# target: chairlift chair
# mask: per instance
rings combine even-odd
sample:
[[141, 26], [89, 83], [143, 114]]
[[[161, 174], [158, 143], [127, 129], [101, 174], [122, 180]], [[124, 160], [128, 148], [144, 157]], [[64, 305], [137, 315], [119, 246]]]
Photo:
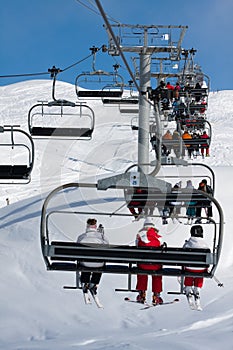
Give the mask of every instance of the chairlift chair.
[[[1, 148], [4, 153], [1, 158], [3, 163], [0, 166], [0, 184], [28, 184], [31, 180], [31, 173], [33, 168], [34, 162], [34, 144], [32, 139], [30, 135], [23, 130], [19, 129], [19, 125], [6, 125], [0, 127], [1, 140], [0, 145]], [[5, 159], [7, 154], [7, 161], [4, 163], [4, 157]], [[10, 158], [12, 162], [9, 162]]]
[[51, 102], [43, 101], [39, 101], [39, 103], [31, 107], [28, 114], [28, 126], [30, 134], [34, 138], [56, 138], [84, 140], [89, 140], [92, 138], [92, 134], [94, 130], [95, 118], [94, 111], [87, 105], [83, 103], [75, 103], [64, 100], [56, 100]]
[[[74, 215], [87, 219], [89, 217], [117, 217], [118, 222], [124, 218], [131, 217], [131, 214], [116, 210], [113, 212], [93, 210], [86, 209], [82, 210], [82, 197], [80, 193], [75, 196], [76, 202], [76, 206], [71, 204], [65, 197], [65, 193], [73, 193], [73, 190], [83, 191], [85, 188], [93, 191], [93, 199], [100, 196], [95, 193], [100, 191], [104, 194], [111, 189], [128, 191], [132, 190], [132, 186], [126, 184], [127, 175], [129, 180], [130, 174], [123, 174], [120, 177], [116, 176], [111, 179], [107, 178], [95, 183], [72, 183], [59, 186], [50, 193], [45, 200], [42, 209], [40, 234], [42, 254], [47, 270], [54, 271], [73, 271], [78, 276], [81, 271], [88, 271], [92, 269], [82, 266], [81, 262], [86, 261], [102, 261], [106, 264], [96, 270], [102, 273], [123, 274], [128, 275], [128, 285], [126, 291], [133, 290], [131, 286], [131, 276], [135, 274], [154, 274], [166, 276], [177, 276], [183, 278], [186, 276], [191, 276], [194, 274], [184, 269], [185, 266], [200, 267], [205, 267], [209, 270], [194, 275], [202, 277], [212, 278], [219, 261], [222, 243], [223, 229], [223, 212], [218, 202], [212, 197], [196, 191], [195, 196], [196, 201], [207, 197], [215, 206], [219, 222], [216, 222], [214, 217], [212, 226], [213, 232], [212, 248], [208, 249], [184, 249], [180, 247], [154, 248], [138, 248], [134, 246], [122, 245], [117, 245], [101, 246], [94, 244], [83, 245], [76, 243], [76, 240], [63, 240], [67, 233], [65, 224], [62, 234], [59, 239], [56, 239], [56, 230], [60, 227], [56, 223], [55, 217], [61, 223], [68, 222], [61, 217], [68, 216], [69, 218]], [[140, 262], [161, 264], [164, 266], [159, 270], [140, 270], [137, 265]], [[157, 202], [164, 201], [164, 192], [161, 197], [156, 193], [154, 198], [153, 188], [149, 188], [150, 198], [147, 194], [146, 202], [152, 200]], [[184, 201], [189, 200], [194, 194], [183, 190], [175, 200]], [[51, 204], [53, 199], [59, 204], [60, 209], [57, 209]], [[63, 199], [63, 204], [57, 198], [60, 194]], [[167, 194], [171, 200], [175, 198], [171, 193]], [[105, 201], [108, 209], [110, 201]], [[122, 182], [118, 180], [123, 175]], [[78, 230], [77, 224], [73, 229]], [[53, 229], [50, 228], [51, 221]], [[77, 284], [75, 288], [81, 287]], [[120, 208], [124, 207], [119, 204]], [[152, 217], [157, 216], [153, 214]]]
[[104, 106], [108, 106], [117, 105], [119, 108], [120, 113], [125, 114], [135, 114], [139, 112], [139, 100], [138, 91], [134, 89], [133, 81], [129, 80], [128, 84], [124, 84], [124, 89], [129, 88], [129, 89], [125, 95], [119, 98], [102, 98], [102, 103], [103, 101]]
[[[106, 72], [102, 70], [98, 70], [96, 71], [88, 72], [84, 72], [80, 74], [76, 77], [75, 84], [76, 93], [79, 99], [83, 99], [89, 98], [87, 99], [106, 98], [121, 98], [123, 92], [123, 88], [124, 84], [123, 79], [118, 73], [114, 72]], [[93, 86], [98, 87], [98, 89], [93, 89]], [[91, 86], [91, 90], [90, 91], [89, 86]]]

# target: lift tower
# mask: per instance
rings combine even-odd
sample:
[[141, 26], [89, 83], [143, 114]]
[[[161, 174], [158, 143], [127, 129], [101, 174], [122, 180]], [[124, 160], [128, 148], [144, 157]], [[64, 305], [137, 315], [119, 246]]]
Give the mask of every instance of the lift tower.
[[152, 86], [151, 76], [151, 62], [154, 56], [158, 57], [159, 55], [168, 59], [177, 61], [181, 59], [182, 48], [181, 46], [183, 38], [188, 27], [187, 26], [163, 25], [139, 25], [117, 24], [109, 25], [107, 18], [105, 21], [105, 26], [107, 31], [109, 44], [108, 47], [108, 53], [113, 56], [117, 56], [121, 55], [126, 63], [125, 54], [127, 53], [137, 55], [140, 61], [138, 74], [133, 74], [131, 70], [128, 69], [131, 76], [134, 81], [139, 80], [139, 84], [134, 84], [138, 87], [139, 93], [139, 118], [138, 141], [138, 163], [144, 173], [148, 173], [146, 166], [144, 164], [149, 164], [149, 121], [151, 104], [147, 99], [147, 89]]

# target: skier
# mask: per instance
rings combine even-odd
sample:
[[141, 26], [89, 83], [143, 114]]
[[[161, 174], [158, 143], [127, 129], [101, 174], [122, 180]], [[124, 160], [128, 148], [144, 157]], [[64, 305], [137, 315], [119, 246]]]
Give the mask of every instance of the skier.
[[[104, 235], [104, 230], [102, 225], [100, 224], [97, 230], [97, 220], [94, 218], [88, 218], [86, 225], [86, 232], [78, 236], [77, 243], [88, 245], [88, 243], [96, 243], [101, 245], [105, 245], [109, 244], [108, 239]], [[95, 268], [102, 267], [105, 263], [97, 261], [99, 262], [80, 262], [81, 265], [88, 267], [93, 267], [93, 272], [82, 271], [80, 279], [82, 287], [83, 293], [87, 295], [89, 290], [93, 295], [97, 295], [97, 288], [101, 278], [102, 274], [99, 272], [94, 272]]]
[[[135, 188], [134, 188], [132, 197], [130, 201], [127, 205], [128, 208], [131, 213], [135, 218], [136, 219], [141, 215], [145, 206], [146, 206], [148, 193], [147, 189]], [[135, 211], [136, 207], [138, 211], [138, 212]]]
[[[187, 207], [186, 212], [186, 214], [188, 218], [188, 220], [187, 224], [192, 224], [193, 220], [196, 215], [196, 209], [195, 207], [196, 203], [197, 202], [192, 200], [192, 194], [189, 202], [186, 202]], [[191, 180], [188, 180], [187, 182], [186, 189], [188, 189], [192, 191], [194, 190], [194, 187]]]
[[192, 145], [190, 144], [185, 143], [186, 139], [187, 141], [192, 139], [192, 137], [190, 133], [186, 130], [186, 132], [185, 130], [182, 136], [183, 141], [184, 139], [184, 145], [183, 156], [185, 156], [185, 148], [187, 149], [188, 153], [188, 157], [190, 158], [192, 157], [193, 149]]
[[[138, 233], [136, 239], [136, 245], [139, 247], [157, 247], [161, 246], [159, 238], [161, 237], [158, 233], [159, 231], [155, 227], [151, 219], [150, 218], [146, 218], [142, 229]], [[146, 295], [148, 279], [148, 275], [139, 274], [137, 277], [137, 283], [136, 288], [139, 293], [136, 299], [138, 303], [145, 303], [146, 299]], [[153, 304], [162, 304], [163, 300], [160, 295], [162, 291], [162, 276], [152, 275], [152, 290], [153, 294], [152, 301]], [[146, 270], [157, 270], [161, 269], [161, 265], [157, 264], [158, 265], [146, 264], [138, 264], [138, 268]]]
[[[213, 216], [212, 209], [211, 201], [209, 199], [205, 199], [207, 200], [204, 200], [197, 206], [196, 211], [196, 215], [197, 219], [195, 222], [195, 223], [200, 224], [201, 222], [201, 214], [202, 208], [205, 208], [207, 211], [207, 223], [209, 223], [211, 222], [210, 218]], [[211, 187], [212, 186], [207, 185], [207, 180], [205, 179], [203, 179], [199, 184], [198, 190], [205, 192], [213, 196], [213, 191]]]
[[[186, 296], [191, 307], [194, 308], [193, 297], [194, 295], [194, 299], [196, 307], [201, 310], [200, 299], [200, 289], [202, 288], [204, 279], [202, 278], [204, 277], [190, 277], [186, 276], [184, 280], [185, 292]], [[191, 235], [191, 237], [187, 240], [186, 240], [183, 246], [183, 248], [208, 248], [207, 244], [206, 243], [203, 238], [203, 229], [201, 225], [193, 225], [190, 231]], [[207, 268], [203, 268], [197, 267], [199, 268], [189, 267], [184, 267], [186, 271], [199, 273], [202, 272], [207, 271]]]
[[180, 181], [178, 184], [177, 182], [173, 188], [172, 187], [171, 193], [176, 195], [174, 199], [174, 200], [169, 202], [170, 211], [169, 215], [172, 219], [174, 222], [174, 219], [178, 219], [176, 220], [179, 221], [178, 216], [180, 215], [182, 203], [181, 201], [177, 201], [177, 198], [181, 192], [181, 186], [182, 182]]
[[202, 135], [199, 137], [202, 139], [206, 140], [206, 141], [206, 143], [201, 145], [201, 154], [203, 159], [204, 157], [204, 149], [206, 149], [206, 157], [209, 157], [209, 141], [207, 141], [207, 140], [211, 139], [210, 138], [206, 132], [205, 130]]

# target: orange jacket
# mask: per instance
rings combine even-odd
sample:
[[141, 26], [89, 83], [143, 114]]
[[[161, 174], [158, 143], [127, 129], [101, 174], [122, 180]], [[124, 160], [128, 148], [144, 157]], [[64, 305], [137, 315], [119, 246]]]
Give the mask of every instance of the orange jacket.
[[[192, 137], [188, 132], [184, 132], [182, 136], [182, 139], [185, 140], [192, 139]], [[190, 145], [189, 144], [185, 144], [186, 147], [190, 147]]]

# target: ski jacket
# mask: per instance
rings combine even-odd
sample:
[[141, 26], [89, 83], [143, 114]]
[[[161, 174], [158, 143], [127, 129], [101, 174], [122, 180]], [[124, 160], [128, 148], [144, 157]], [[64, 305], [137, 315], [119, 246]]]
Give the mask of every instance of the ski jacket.
[[[187, 240], [186, 240], [183, 246], [183, 248], [197, 248], [204, 249], [209, 248], [207, 244], [202, 237], [191, 237]], [[207, 270], [205, 269], [207, 268], [196, 267], [198, 268], [192, 267], [185, 267], [186, 270], [194, 272], [203, 271]]]
[[211, 187], [212, 186], [206, 185], [201, 182], [199, 185], [198, 190], [200, 190], [209, 194], [213, 196], [213, 191]]
[[[85, 233], [84, 233], [79, 236], [78, 235], [77, 243], [83, 244], [88, 246], [88, 244], [93, 243], [99, 244], [102, 245], [107, 245], [109, 244], [108, 240], [104, 237], [103, 233], [102, 233], [98, 231], [94, 228], [88, 228]], [[105, 264], [102, 262], [81, 262], [81, 265], [88, 267], [101, 267]]]
[[165, 140], [172, 140], [172, 134], [171, 133], [167, 131], [163, 136], [162, 139]]
[[169, 83], [167, 83], [166, 86], [167, 89], [170, 90], [174, 90], [174, 86]]
[[[192, 139], [192, 137], [188, 132], [184, 132], [183, 136], [182, 134], [182, 139], [185, 140]], [[186, 147], [190, 147], [190, 145], [189, 144], [185, 144]]]
[[[153, 227], [145, 227], [138, 232], [136, 239], [136, 245], [139, 247], [157, 247], [161, 246], [161, 243], [159, 239], [161, 236], [159, 235], [157, 230]], [[138, 264], [138, 267], [142, 269], [155, 270], [157, 270], [161, 268], [161, 265], [155, 264]]]
[[[210, 138], [207, 134], [203, 134], [199, 137], [202, 139], [204, 139], [208, 140]], [[203, 143], [202, 147], [207, 147], [208, 145], [208, 143], [204, 144]]]

